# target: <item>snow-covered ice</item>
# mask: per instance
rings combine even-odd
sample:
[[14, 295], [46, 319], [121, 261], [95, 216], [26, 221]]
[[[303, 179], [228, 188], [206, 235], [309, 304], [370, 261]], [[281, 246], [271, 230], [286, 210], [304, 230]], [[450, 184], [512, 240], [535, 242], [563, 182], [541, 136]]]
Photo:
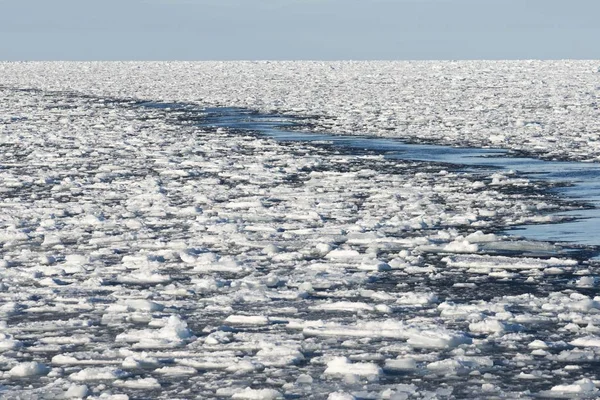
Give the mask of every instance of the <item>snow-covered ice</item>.
[[598, 161], [597, 76], [593, 62], [290, 63], [0, 63], [0, 319], [0, 398], [77, 398], [402, 399], [592, 397], [597, 395], [600, 328], [599, 263], [590, 259], [593, 248], [533, 241], [502, 234], [511, 226], [553, 220], [551, 212], [577, 206], [556, 197], [547, 184], [511, 171], [463, 170], [461, 166], [387, 158], [383, 151], [346, 149], [323, 142], [281, 141], [231, 127], [225, 117], [217, 128], [202, 123], [209, 117], [218, 120], [219, 110], [205, 110], [210, 105], [244, 106], [263, 111], [275, 110], [305, 117], [296, 129], [395, 136], [444, 143], [502, 147], [552, 157]]
[[600, 144], [597, 102], [598, 90], [598, 60], [578, 61], [574, 60], [544, 61], [406, 61], [279, 62], [275, 61], [218, 62], [122, 62], [0, 63], [0, 84], [20, 88], [39, 88], [47, 90], [74, 91], [106, 97], [148, 99], [167, 102], [195, 102], [203, 106], [210, 105], [247, 107], [265, 112], [278, 111], [311, 117], [310, 121], [319, 131], [364, 134], [448, 143], [505, 148], [537, 153], [549, 158], [560, 157], [599, 161]]

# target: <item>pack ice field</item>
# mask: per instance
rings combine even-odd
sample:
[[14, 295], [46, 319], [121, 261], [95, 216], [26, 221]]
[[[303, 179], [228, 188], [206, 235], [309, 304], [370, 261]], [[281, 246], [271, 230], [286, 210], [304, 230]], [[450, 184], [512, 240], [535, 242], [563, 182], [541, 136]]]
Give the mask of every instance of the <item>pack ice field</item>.
[[598, 194], [600, 63], [591, 61], [464, 62], [338, 62], [0, 63], [0, 399], [475, 399], [597, 398], [600, 394], [599, 230], [595, 222]]

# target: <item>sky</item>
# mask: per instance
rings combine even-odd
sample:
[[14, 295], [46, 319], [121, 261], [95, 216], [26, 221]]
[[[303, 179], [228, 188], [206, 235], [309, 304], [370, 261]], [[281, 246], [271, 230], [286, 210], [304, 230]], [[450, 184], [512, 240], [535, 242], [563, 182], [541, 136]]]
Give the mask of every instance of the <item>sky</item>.
[[101, 0], [0, 0], [0, 60], [335, 60], [514, 59], [600, 59], [600, 0]]

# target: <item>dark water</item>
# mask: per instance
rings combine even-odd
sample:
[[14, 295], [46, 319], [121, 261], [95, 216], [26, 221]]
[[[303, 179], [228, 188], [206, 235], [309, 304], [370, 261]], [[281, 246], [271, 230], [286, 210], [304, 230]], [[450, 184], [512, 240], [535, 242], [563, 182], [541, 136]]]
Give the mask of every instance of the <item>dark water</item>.
[[[303, 125], [295, 118], [276, 115], [263, 115], [248, 110], [236, 108], [211, 108], [205, 110], [205, 121], [202, 125], [206, 126], [253, 131], [269, 136], [281, 141], [325, 142], [334, 146], [359, 151], [379, 151], [387, 157], [405, 160], [440, 162], [463, 166], [466, 171], [472, 168], [488, 168], [492, 170], [508, 171], [512, 170], [532, 179], [549, 181], [568, 185], [553, 189], [567, 199], [585, 202], [591, 208], [579, 210], [562, 212], [557, 215], [572, 217], [571, 221], [558, 224], [543, 224], [518, 226], [508, 232], [531, 239], [556, 242], [563, 242], [596, 246], [600, 246], [600, 164], [565, 161], [549, 161], [532, 158], [511, 156], [507, 151], [495, 149], [466, 148], [421, 144], [408, 144], [394, 139], [310, 133], [296, 130]], [[290, 127], [297, 128], [290, 131]]]

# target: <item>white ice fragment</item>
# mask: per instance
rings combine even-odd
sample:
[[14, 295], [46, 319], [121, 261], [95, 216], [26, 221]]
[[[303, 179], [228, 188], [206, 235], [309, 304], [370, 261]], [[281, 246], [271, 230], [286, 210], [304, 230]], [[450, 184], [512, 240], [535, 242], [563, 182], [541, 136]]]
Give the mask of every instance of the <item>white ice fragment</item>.
[[551, 267], [543, 269], [543, 273], [546, 275], [560, 275], [565, 273], [567, 271], [563, 268], [559, 267]]
[[141, 229], [144, 226], [142, 222], [136, 219], [129, 219], [125, 221], [125, 226], [130, 229], [133, 230], [137, 230]]
[[58, 354], [54, 356], [53, 355], [51, 362], [55, 365], [73, 365], [82, 363], [80, 360], [75, 357], [62, 354]]
[[130, 375], [126, 372], [116, 368], [108, 367], [90, 367], [81, 370], [75, 373], [73, 373], [69, 376], [70, 380], [83, 382], [85, 381], [108, 380], [122, 379]]
[[571, 310], [587, 313], [590, 312], [597, 312], [600, 308], [600, 301], [587, 298], [582, 299], [582, 300], [570, 303], [568, 306]]
[[42, 241], [42, 246], [46, 246], [46, 247], [58, 245], [62, 243], [61, 237], [56, 234], [46, 234], [45, 233], [43, 243]]
[[90, 214], [88, 214], [80, 219], [82, 225], [99, 226], [103, 224], [104, 223], [104, 219], [102, 216], [98, 216]]
[[543, 269], [552, 266], [557, 266], [561, 265], [570, 266], [577, 265], [577, 260], [552, 258], [546, 259], [523, 258], [500, 256], [476, 255], [455, 255], [442, 258], [442, 260], [452, 267], [469, 268], [476, 270], [484, 270], [488, 271], [492, 269], [517, 269], [521, 270], [536, 269]]
[[152, 312], [159, 312], [163, 310], [164, 306], [158, 303], [149, 300], [141, 299], [129, 299], [124, 301], [124, 302], [128, 309], [133, 311]]
[[149, 390], [154, 390], [162, 388], [160, 384], [155, 378], [149, 377], [147, 378], [134, 379], [126, 380], [118, 380], [112, 383], [113, 386], [118, 387], [130, 389]]
[[387, 271], [391, 269], [391, 267], [388, 263], [375, 259], [373, 259], [363, 258], [357, 268], [361, 270], [372, 271]]
[[249, 387], [237, 392], [232, 395], [232, 399], [253, 400], [270, 400], [283, 399], [283, 395], [276, 390], [272, 389], [253, 389]]
[[24, 362], [17, 365], [12, 368], [8, 372], [10, 376], [15, 377], [20, 377], [39, 376], [46, 375], [50, 372], [50, 368], [43, 364], [33, 361], [31, 362]]
[[444, 246], [443, 251], [447, 252], [456, 253], [473, 253], [477, 252], [479, 248], [477, 244], [468, 242], [467, 240], [456, 240], [451, 242]]
[[427, 364], [427, 369], [431, 371], [442, 373], [448, 375], [452, 375], [456, 374], [458, 370], [464, 369], [463, 365], [459, 360], [451, 359], [446, 359], [442, 360], [436, 361]]
[[356, 259], [360, 259], [362, 257], [358, 251], [349, 249], [335, 249], [326, 254], [325, 258], [332, 260], [340, 260], [344, 261]]
[[393, 309], [389, 306], [385, 304], [378, 304], [374, 306], [375, 311], [382, 313], [389, 314], [393, 312]]
[[184, 344], [185, 340], [192, 337], [192, 333], [188, 328], [186, 322], [176, 315], [172, 315], [166, 320], [166, 324], [159, 330], [153, 329], [133, 330], [117, 335], [115, 339], [118, 342], [136, 343], [135, 348], [168, 348], [180, 346]]
[[235, 315], [231, 315], [226, 318], [224, 322], [227, 323], [237, 325], [270, 325], [270, 319], [266, 316], [253, 316]]
[[263, 204], [259, 201], [231, 201], [224, 205], [225, 208], [238, 210], [239, 209], [246, 209], [248, 210], [259, 209], [263, 207]]
[[494, 242], [499, 240], [497, 235], [493, 234], [485, 234], [481, 231], [477, 231], [473, 233], [472, 233], [465, 237], [465, 240], [471, 243], [483, 243]]
[[162, 274], [143, 271], [139, 271], [141, 272], [132, 273], [118, 277], [118, 281], [122, 283], [137, 284], [158, 284], [167, 283], [171, 281], [171, 277], [168, 275], [162, 275]]
[[289, 328], [302, 329], [305, 336], [328, 337], [350, 337], [373, 338], [387, 338], [404, 339], [414, 347], [428, 349], [441, 349], [458, 347], [463, 344], [470, 344], [473, 340], [461, 332], [456, 332], [441, 328], [435, 329], [425, 329], [407, 324], [401, 321], [397, 321], [392, 319], [381, 321], [372, 321], [358, 322], [353, 325], [348, 325], [332, 323], [324, 323], [321, 321], [290, 321]]
[[88, 264], [90, 261], [90, 257], [84, 255], [78, 254], [69, 254], [65, 256], [65, 265], [74, 267], [77, 266], [82, 266]]
[[64, 397], [69, 399], [74, 398], [84, 398], [89, 395], [89, 390], [87, 386], [88, 385], [85, 385], [71, 384], [65, 393]]
[[268, 367], [283, 367], [289, 365], [297, 364], [305, 360], [305, 358], [299, 347], [280, 345], [267, 345], [257, 352], [256, 357], [260, 363]]
[[5, 315], [3, 316], [8, 316], [17, 314], [22, 311], [25, 307], [23, 304], [10, 301], [2, 305], [0, 305], [0, 316]]
[[472, 343], [472, 339], [464, 334], [457, 332], [453, 333], [445, 331], [428, 330], [426, 331], [422, 331], [417, 334], [412, 335], [407, 341], [407, 343], [416, 348], [429, 349], [440, 349], [457, 347], [463, 344], [468, 344]]
[[6, 339], [4, 340], [0, 340], [0, 352], [15, 350], [22, 346], [22, 342], [15, 340], [10, 339]]
[[333, 375], [351, 375], [373, 377], [378, 377], [383, 373], [381, 369], [377, 364], [371, 363], [351, 363], [347, 357], [337, 357], [327, 363], [327, 368], [323, 373]]
[[573, 346], [580, 347], [592, 347], [599, 348], [600, 346], [600, 337], [596, 336], [585, 336], [587, 337], [581, 337], [573, 340], [569, 343]]
[[540, 379], [542, 376], [542, 372], [540, 371], [533, 371], [530, 373], [528, 373], [520, 372], [518, 376], [517, 374], [517, 379], [531, 380]]
[[477, 286], [475, 283], [471, 282], [456, 282], [458, 283], [454, 283], [452, 286], [456, 288], [476, 288]]
[[438, 300], [438, 296], [432, 293], [408, 292], [407, 293], [403, 293], [401, 297], [396, 301], [397, 304], [410, 305], [423, 306], [436, 303]]
[[550, 354], [548, 351], [541, 349], [533, 349], [530, 354], [534, 356], [543, 357], [545, 357], [549, 355]]
[[152, 357], [146, 357], [142, 356], [141, 358], [137, 358], [132, 356], [128, 356], [122, 361], [121, 367], [125, 369], [142, 369], [140, 368], [152, 369], [156, 368], [160, 365], [160, 361], [156, 358]]
[[548, 349], [550, 346], [545, 342], [541, 340], [534, 340], [528, 344], [528, 348], [533, 349]]
[[39, 258], [39, 263], [42, 265], [51, 265], [55, 263], [56, 261], [55, 257], [51, 255], [41, 255]]
[[479, 322], [474, 322], [469, 324], [469, 329], [471, 332], [482, 333], [502, 333], [508, 329], [507, 324], [499, 320], [491, 318], [488, 318], [484, 320]]
[[306, 374], [300, 374], [296, 380], [296, 384], [306, 385], [310, 385], [313, 383], [313, 379], [310, 375]]
[[385, 369], [395, 371], [405, 371], [416, 370], [417, 366], [416, 360], [412, 358], [399, 358], [395, 359], [389, 359], [385, 361]]
[[233, 338], [233, 334], [230, 332], [219, 331], [215, 331], [207, 336], [203, 342], [207, 345], [216, 345], [229, 343], [231, 342]]
[[37, 283], [43, 286], [53, 287], [54, 286], [64, 286], [69, 284], [70, 283], [66, 281], [61, 279], [49, 277], [41, 279], [37, 281]]
[[389, 265], [391, 269], [404, 269], [410, 266], [410, 263], [408, 262], [403, 258], [398, 257], [389, 261], [388, 265]]
[[154, 372], [162, 375], [173, 376], [188, 376], [197, 374], [197, 370], [194, 368], [186, 366], [167, 366], [154, 370]]
[[577, 381], [572, 384], [568, 385], [558, 385], [551, 388], [552, 393], [553, 392], [585, 394], [587, 395], [591, 394], [595, 394], [598, 390], [595, 385], [593, 381], [587, 378], [582, 379]]
[[375, 310], [374, 306], [368, 304], [363, 302], [339, 301], [341, 302], [336, 302], [324, 303], [308, 307], [312, 310], [333, 311], [338, 311], [357, 312], [364, 311], [371, 312]]
[[262, 249], [262, 253], [268, 255], [273, 256], [273, 255], [281, 253], [282, 250], [279, 247], [272, 243], [271, 243], [267, 245]]
[[226, 371], [234, 373], [247, 373], [247, 374], [255, 372], [264, 370], [264, 365], [260, 363], [253, 360], [243, 360], [235, 362], [229, 363], [225, 368]]
[[[6, 351], [14, 350], [22, 346], [23, 344], [21, 341], [13, 339], [14, 338], [10, 335], [6, 334], [0, 332], [0, 353]], [[2, 325], [0, 325], [0, 330], [2, 327]]]
[[588, 288], [594, 287], [598, 285], [598, 279], [597, 277], [589, 276], [584, 276], [575, 281], [575, 284], [577, 287]]
[[318, 243], [315, 247], [316, 252], [321, 255], [325, 255], [332, 251], [334, 247], [331, 244], [327, 243]]
[[73, 335], [69, 336], [49, 336], [38, 339], [41, 343], [52, 344], [69, 344], [82, 345], [87, 344], [91, 342], [91, 338], [87, 336], [83, 335]]
[[213, 253], [204, 253], [197, 256], [197, 259], [194, 268], [195, 271], [206, 272], [223, 272], [236, 273], [244, 271], [244, 267], [233, 257], [229, 256], [219, 257]]
[[488, 393], [498, 391], [498, 387], [491, 383], [483, 383], [481, 387], [481, 391], [485, 393]]
[[356, 397], [351, 394], [345, 392], [337, 391], [339, 392], [334, 392], [329, 394], [329, 395], [326, 400], [356, 400]]

